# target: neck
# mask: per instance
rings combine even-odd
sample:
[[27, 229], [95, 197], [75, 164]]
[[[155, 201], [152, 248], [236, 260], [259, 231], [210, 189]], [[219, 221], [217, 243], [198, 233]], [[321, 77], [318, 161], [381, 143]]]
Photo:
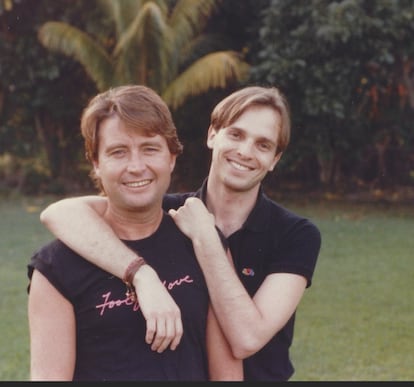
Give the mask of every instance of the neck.
[[247, 191], [241, 192], [232, 190], [221, 184], [214, 184], [212, 181], [208, 180], [207, 185], [207, 191], [206, 200], [208, 210], [215, 215], [216, 226], [223, 232], [223, 234], [227, 237], [241, 228], [252, 210], [256, 202], [259, 187], [246, 192]]
[[136, 240], [143, 239], [153, 234], [159, 226], [162, 220], [163, 214], [163, 210], [159, 208], [151, 210], [143, 210], [142, 212], [134, 211], [121, 211], [114, 208], [109, 205], [104, 217], [107, 222], [111, 227], [120, 239], [129, 240]]

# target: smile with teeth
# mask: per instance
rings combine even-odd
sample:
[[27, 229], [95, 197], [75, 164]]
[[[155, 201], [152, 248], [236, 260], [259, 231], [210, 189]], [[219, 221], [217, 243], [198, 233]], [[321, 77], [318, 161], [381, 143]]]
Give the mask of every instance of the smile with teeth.
[[126, 186], [134, 188], [138, 187], [142, 187], [147, 185], [150, 184], [151, 180], [147, 179], [149, 180], [145, 180], [133, 182], [129, 182], [125, 183]]
[[244, 171], [252, 170], [253, 169], [246, 166], [244, 166], [234, 161], [230, 161], [230, 164], [234, 167], [239, 170]]

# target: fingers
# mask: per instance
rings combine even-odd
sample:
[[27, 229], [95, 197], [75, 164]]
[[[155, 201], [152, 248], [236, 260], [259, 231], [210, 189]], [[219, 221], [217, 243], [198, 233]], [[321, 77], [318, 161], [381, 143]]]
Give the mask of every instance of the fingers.
[[175, 329], [176, 333], [171, 343], [171, 347], [170, 345], [171, 350], [175, 350], [180, 342], [183, 335], [183, 329], [181, 317], [179, 317], [175, 319]]
[[153, 318], [147, 320], [147, 330], [145, 339], [148, 344], [151, 344], [151, 349], [156, 352], [161, 353], [169, 347], [171, 350], [175, 350], [179, 344], [181, 340], [183, 333], [183, 328], [180, 313], [179, 313], [174, 316], [166, 319], [162, 318], [157, 319]]
[[170, 294], [163, 284], [154, 270], [148, 265], [144, 265], [145, 270], [140, 269], [137, 274], [140, 278], [135, 278], [134, 284], [140, 308], [146, 322], [145, 342], [150, 345], [153, 351], [162, 352], [169, 347], [173, 350], [178, 346], [181, 340], [183, 332], [183, 327], [181, 319], [181, 313], [179, 308]]
[[145, 340], [147, 344], [151, 344], [153, 342], [154, 338], [157, 328], [156, 319], [152, 318], [148, 318], [150, 319], [147, 319], [147, 329], [146, 333]]
[[[163, 352], [167, 347], [169, 343], [172, 339], [168, 337], [167, 328], [167, 322], [163, 321], [159, 323], [158, 322], [154, 341], [152, 343], [151, 348], [153, 351], [157, 351], [159, 353]], [[172, 332], [169, 333], [172, 334]]]

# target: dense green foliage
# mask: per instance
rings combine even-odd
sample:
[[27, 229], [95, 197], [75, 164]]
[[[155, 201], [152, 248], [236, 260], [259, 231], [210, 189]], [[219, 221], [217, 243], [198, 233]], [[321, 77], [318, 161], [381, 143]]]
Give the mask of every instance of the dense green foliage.
[[95, 90], [88, 81], [79, 65], [65, 57], [53, 54], [42, 47], [38, 41], [36, 31], [40, 23], [60, 15], [69, 18], [75, 18], [82, 24], [93, 13], [78, 9], [77, 3], [70, 0], [49, 1], [45, 0], [28, 1], [21, 0], [15, 2], [14, 7], [0, 14], [0, 174], [2, 182], [0, 190], [13, 188], [28, 193], [48, 190], [52, 192], [61, 190], [60, 185], [75, 183], [79, 174], [73, 166], [77, 163], [83, 153], [81, 146], [78, 124], [80, 112], [89, 97]]
[[[208, 172], [209, 155], [205, 142], [211, 109], [218, 101], [233, 90], [247, 84], [277, 85], [285, 92], [291, 105], [293, 124], [292, 142], [270, 181], [273, 186], [328, 190], [337, 192], [382, 189], [414, 185], [414, 39], [414, 3], [409, 0], [312, 0], [293, 3], [287, 0], [211, 0], [204, 2], [189, 0], [87, 0], [1, 0], [0, 6], [0, 191], [18, 190], [25, 193], [58, 192], [67, 194], [93, 189], [86, 174], [90, 168], [85, 162], [78, 124], [81, 111], [87, 100], [99, 90], [113, 84], [135, 82], [147, 84], [156, 89], [170, 104], [185, 150], [179, 159], [173, 184], [174, 190], [195, 188]], [[249, 78], [242, 81], [247, 62], [251, 70]]]
[[286, 157], [290, 167], [297, 173], [297, 168], [303, 169], [303, 177], [332, 186], [340, 184], [355, 185], [361, 182], [384, 184], [412, 182], [414, 138], [413, 134], [414, 84], [414, 3], [410, 1], [380, 0], [376, 1], [358, 0], [333, 1], [329, 0], [316, 0], [297, 3], [294, 7], [290, 0], [271, 0], [269, 7], [265, 9], [256, 52], [252, 77], [257, 82], [279, 85], [286, 93], [291, 104], [294, 123], [294, 139]]
[[[298, 310], [292, 354], [296, 372], [292, 380], [315, 381], [363, 380], [370, 381], [392, 380], [410, 381], [414, 380], [414, 354], [412, 350], [414, 339], [414, 310], [411, 303], [414, 298], [412, 252], [414, 248], [412, 233], [414, 226], [414, 211], [412, 207], [331, 203], [324, 201], [287, 202], [284, 198], [281, 203], [309, 217], [320, 227], [322, 234], [322, 247], [312, 286], [307, 290]], [[0, 380], [18, 381], [29, 379], [29, 346], [27, 312], [27, 286], [26, 265], [33, 251], [51, 239], [51, 235], [39, 223], [39, 212], [52, 198], [39, 200], [30, 199], [0, 202], [0, 266], [0, 288], [2, 296], [0, 303]]]

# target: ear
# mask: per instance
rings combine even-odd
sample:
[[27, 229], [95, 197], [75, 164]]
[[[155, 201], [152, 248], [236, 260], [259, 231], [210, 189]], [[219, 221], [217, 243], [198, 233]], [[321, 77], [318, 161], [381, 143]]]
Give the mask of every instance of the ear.
[[99, 177], [100, 177], [100, 173], [99, 164], [95, 159], [93, 162], [93, 168], [96, 176]]
[[268, 170], [269, 172], [274, 170], [275, 167], [279, 161], [282, 155], [282, 152], [279, 152], [278, 154], [274, 156], [274, 159], [271, 165]]
[[177, 155], [173, 154], [171, 154], [170, 163], [170, 172], [172, 173], [174, 169], [175, 168]]
[[216, 129], [211, 125], [210, 125], [208, 130], [207, 141], [207, 147], [210, 149], [212, 149], [214, 144], [214, 139], [217, 133]]

